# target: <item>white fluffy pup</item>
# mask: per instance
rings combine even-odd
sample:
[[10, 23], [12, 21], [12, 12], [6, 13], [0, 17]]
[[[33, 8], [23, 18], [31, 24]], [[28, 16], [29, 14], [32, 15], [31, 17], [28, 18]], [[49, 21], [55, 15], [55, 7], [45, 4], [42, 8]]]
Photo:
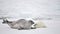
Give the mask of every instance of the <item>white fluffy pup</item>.
[[41, 28], [45, 28], [46, 26], [42, 21], [38, 20], [37, 20], [34, 22], [36, 23], [32, 25], [32, 27]]

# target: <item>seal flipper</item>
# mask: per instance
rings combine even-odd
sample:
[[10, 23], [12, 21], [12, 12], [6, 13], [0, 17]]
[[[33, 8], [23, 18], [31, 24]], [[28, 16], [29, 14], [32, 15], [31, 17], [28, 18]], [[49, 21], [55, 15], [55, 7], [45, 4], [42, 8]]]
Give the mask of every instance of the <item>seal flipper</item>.
[[22, 28], [18, 28], [18, 30], [21, 30], [25, 28], [20, 27]]
[[31, 29], [36, 29], [36, 27], [31, 27]]

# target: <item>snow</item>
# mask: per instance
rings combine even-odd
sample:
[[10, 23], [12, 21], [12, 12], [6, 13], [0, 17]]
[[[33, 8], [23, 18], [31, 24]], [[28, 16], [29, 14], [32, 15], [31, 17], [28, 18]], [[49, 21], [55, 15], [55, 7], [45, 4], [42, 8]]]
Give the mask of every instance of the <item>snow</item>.
[[[12, 29], [6, 24], [2, 24], [2, 18], [0, 21], [0, 34], [60, 34], [60, 7], [59, 9], [60, 5], [59, 7], [60, 3], [59, 5], [59, 0], [0, 0], [0, 17], [8, 17], [8, 20], [12, 20], [10, 21], [14, 20], [12, 21], [16, 20], [15, 21], [21, 18], [25, 18], [23, 19], [27, 18], [31, 18], [38, 17], [43, 18], [41, 21], [45, 24], [46, 24], [47, 27], [45, 28], [40, 28], [27, 30], [22, 30]], [[50, 20], [47, 18], [52, 18]], [[11, 17], [11, 18], [10, 19], [10, 17]]]
[[2, 24], [2, 20], [0, 20], [0, 34], [60, 34], [60, 28], [59, 24], [60, 26], [60, 21], [58, 21], [53, 19], [51, 20], [41, 20], [45, 23], [43, 24], [46, 24], [47, 27], [45, 28], [40, 28], [27, 30], [22, 30], [12, 29], [6, 24]]

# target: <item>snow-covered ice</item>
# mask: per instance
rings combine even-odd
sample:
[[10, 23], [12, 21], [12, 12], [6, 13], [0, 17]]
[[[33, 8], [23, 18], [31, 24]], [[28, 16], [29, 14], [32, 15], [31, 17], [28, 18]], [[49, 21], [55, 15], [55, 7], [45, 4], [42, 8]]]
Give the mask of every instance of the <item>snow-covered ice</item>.
[[[60, 5], [59, 7], [60, 3], [59, 5], [59, 0], [0, 0], [0, 18], [3, 17], [8, 17], [9, 20], [16, 20], [20, 18], [30, 18], [39, 17], [44, 19], [40, 20], [45, 24], [46, 24], [47, 27], [45, 28], [40, 28], [28, 30], [20, 30], [12, 29], [6, 24], [2, 24], [2, 18], [0, 21], [0, 34], [60, 34], [60, 7], [59, 9]], [[52, 18], [50, 20], [45, 18]]]
[[42, 20], [43, 22], [47, 27], [45, 28], [40, 28], [27, 30], [19, 30], [8, 28], [10, 27], [6, 24], [2, 24], [2, 22], [1, 24], [2, 20], [0, 20], [0, 34], [59, 34], [60, 32], [60, 21], [55, 20], [51, 19], [53, 20]]

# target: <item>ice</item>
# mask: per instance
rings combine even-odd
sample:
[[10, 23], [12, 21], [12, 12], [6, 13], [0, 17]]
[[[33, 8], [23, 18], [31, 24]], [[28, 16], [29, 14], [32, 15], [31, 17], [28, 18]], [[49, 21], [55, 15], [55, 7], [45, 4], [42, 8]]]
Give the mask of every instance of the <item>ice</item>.
[[[60, 7], [59, 9], [60, 5], [59, 7], [60, 3], [59, 5], [59, 0], [0, 0], [0, 34], [60, 34]], [[45, 24], [46, 24], [47, 27], [45, 28], [40, 28], [27, 30], [22, 30], [12, 29], [6, 24], [2, 24], [2, 16], [3, 18], [6, 17], [9, 21], [12, 20], [10, 21], [15, 21], [22, 18], [29, 20], [29, 19], [34, 18], [38, 18], [37, 17], [41, 18], [41, 21]], [[30, 18], [28, 19], [26, 18]], [[49, 19], [50, 18], [52, 19]]]
[[2, 24], [2, 20], [0, 20], [0, 34], [59, 34], [60, 32], [60, 21], [52, 20], [42, 20], [44, 24], [46, 24], [47, 27], [45, 28], [40, 28], [27, 30], [22, 30], [12, 29], [6, 24]]

